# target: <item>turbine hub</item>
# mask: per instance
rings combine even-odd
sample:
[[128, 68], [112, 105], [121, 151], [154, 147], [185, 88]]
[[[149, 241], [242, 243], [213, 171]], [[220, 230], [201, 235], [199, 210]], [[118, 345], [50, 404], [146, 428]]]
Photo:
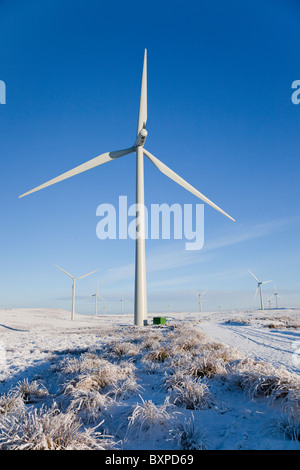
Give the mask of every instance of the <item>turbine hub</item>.
[[148, 134], [147, 130], [144, 128], [143, 127], [137, 136], [134, 146], [135, 149], [140, 146], [143, 147], [145, 143], [146, 138]]

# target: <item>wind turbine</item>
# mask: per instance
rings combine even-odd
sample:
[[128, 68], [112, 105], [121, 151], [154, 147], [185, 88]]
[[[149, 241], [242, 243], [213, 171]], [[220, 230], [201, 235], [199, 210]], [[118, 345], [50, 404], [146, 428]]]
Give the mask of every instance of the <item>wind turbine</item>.
[[272, 301], [270, 297], [268, 297], [268, 309], [270, 310], [272, 306]]
[[261, 311], [262, 310], [264, 310], [263, 300], [262, 285], [266, 283], [273, 282], [272, 280], [266, 281], [259, 281], [255, 275], [249, 270], [248, 270], [249, 272], [253, 277], [256, 281], [257, 282], [257, 286], [255, 294], [255, 298], [256, 298], [258, 290], [260, 291]]
[[123, 303], [126, 302], [127, 302], [127, 300], [123, 298], [123, 294], [121, 294], [120, 303], [121, 301], [121, 313], [123, 316]]
[[55, 266], [63, 272], [73, 280], [72, 291], [72, 307], [71, 316], [71, 320], [74, 320], [75, 308], [75, 285], [77, 280], [84, 278], [96, 272], [98, 270], [94, 271], [93, 271], [82, 276], [75, 278], [72, 276], [70, 274], [60, 267], [56, 265]]
[[98, 283], [97, 281], [96, 293], [93, 294], [88, 297], [89, 298], [90, 298], [94, 297], [95, 299], [95, 315], [97, 315], [98, 311], [98, 299], [101, 300], [105, 301], [105, 299], [101, 296], [98, 294]]
[[135, 267], [135, 290], [134, 313], [134, 321], [135, 325], [140, 326], [147, 324], [147, 305], [146, 282], [145, 241], [145, 222], [144, 199], [144, 155], [164, 174], [172, 180], [221, 213], [232, 220], [234, 219], [182, 178], [143, 147], [148, 133], [146, 129], [147, 117], [147, 51], [145, 48], [143, 67], [139, 109], [137, 131], [136, 139], [133, 145], [126, 149], [104, 153], [50, 180], [19, 196], [22, 197], [47, 187], [83, 172], [131, 153], [136, 153], [136, 244]]
[[274, 288], [274, 292], [273, 296], [275, 297], [276, 301], [276, 309], [280, 308], [278, 306], [278, 297], [281, 298], [281, 296], [279, 296], [276, 286]]
[[195, 295], [198, 295], [199, 313], [200, 312], [201, 314], [202, 310], [202, 301], [201, 296], [207, 292], [207, 290], [200, 292], [193, 291]]

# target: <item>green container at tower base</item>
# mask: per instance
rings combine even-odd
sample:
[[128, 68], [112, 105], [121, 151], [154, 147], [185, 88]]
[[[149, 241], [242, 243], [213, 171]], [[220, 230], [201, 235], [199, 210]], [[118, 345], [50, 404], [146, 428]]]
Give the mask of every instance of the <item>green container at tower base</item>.
[[153, 320], [153, 324], [156, 325], [161, 325], [166, 324], [166, 317], [154, 317]]

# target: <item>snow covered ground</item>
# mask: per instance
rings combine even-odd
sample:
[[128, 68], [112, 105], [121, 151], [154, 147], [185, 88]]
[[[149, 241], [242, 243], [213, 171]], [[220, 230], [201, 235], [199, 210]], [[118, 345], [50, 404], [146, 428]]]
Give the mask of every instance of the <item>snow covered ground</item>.
[[[112, 436], [103, 447], [121, 449], [186, 449], [299, 449], [300, 355], [300, 310], [278, 310], [173, 314], [168, 314], [166, 327], [152, 326], [152, 314], [146, 328], [133, 328], [133, 315], [78, 316], [71, 322], [69, 312], [62, 310], [38, 309], [5, 309], [0, 311], [0, 444], [1, 448], [26, 447], [27, 442], [35, 448], [38, 437], [20, 432], [20, 422], [29, 419], [35, 409], [40, 411], [39, 420], [56, 402], [56, 414], [80, 420], [81, 426], [78, 431], [91, 429], [98, 425], [97, 432]], [[7, 405], [9, 398], [22, 395], [22, 406], [11, 411]], [[95, 434], [89, 448], [97, 448], [97, 442], [106, 442]], [[12, 433], [18, 416], [18, 432]], [[81, 448], [80, 440], [73, 448]], [[72, 448], [70, 441], [66, 446]]]
[[226, 343], [230, 346], [234, 346], [241, 350], [245, 355], [256, 360], [267, 361], [275, 366], [284, 367], [293, 372], [300, 373], [300, 310], [283, 310], [267, 310], [263, 311], [214, 313], [209, 314], [205, 313], [201, 315], [201, 329], [216, 340]]

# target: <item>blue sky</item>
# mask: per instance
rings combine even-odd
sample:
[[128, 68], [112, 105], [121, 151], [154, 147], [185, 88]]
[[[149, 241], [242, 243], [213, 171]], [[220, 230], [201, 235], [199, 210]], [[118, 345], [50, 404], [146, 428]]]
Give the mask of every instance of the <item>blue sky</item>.
[[[146, 244], [149, 312], [167, 311], [169, 305], [176, 311], [196, 311], [197, 300], [190, 290], [208, 289], [205, 306], [206, 310], [254, 307], [259, 303], [254, 300], [255, 283], [248, 273], [248, 267], [262, 280], [274, 279], [285, 306], [299, 306], [299, 242], [300, 220], [299, 149], [300, 107], [291, 103], [292, 81], [300, 79], [299, 3], [293, 0], [209, 1], [122, 2], [54, 0], [50, 2], [2, 0], [0, 4], [0, 79], [6, 83], [6, 105], [0, 105], [1, 138], [0, 143], [1, 214], [0, 249], [0, 307], [43, 307], [70, 308], [71, 282], [53, 264], [58, 264], [76, 276], [100, 268], [100, 272], [77, 283], [77, 312], [92, 313], [93, 305], [84, 298], [95, 290], [97, 279], [109, 312], [120, 311], [119, 299], [121, 292], [128, 300], [124, 310], [132, 311], [134, 276], [134, 240], [98, 240], [96, 209], [102, 203], [118, 204], [119, 195], [127, 195], [129, 204], [135, 201], [135, 156], [131, 155], [83, 174], [22, 199], [17, 199], [20, 194], [104, 152], [133, 145], [136, 130], [144, 47], [148, 50], [148, 128], [147, 149], [236, 219], [235, 223], [205, 205], [205, 241], [203, 250], [191, 252], [185, 250], [185, 240], [149, 240]], [[200, 201], [160, 173], [150, 162], [145, 161], [145, 203], [196, 204]], [[266, 296], [272, 293], [273, 286], [271, 282], [265, 289]]]

